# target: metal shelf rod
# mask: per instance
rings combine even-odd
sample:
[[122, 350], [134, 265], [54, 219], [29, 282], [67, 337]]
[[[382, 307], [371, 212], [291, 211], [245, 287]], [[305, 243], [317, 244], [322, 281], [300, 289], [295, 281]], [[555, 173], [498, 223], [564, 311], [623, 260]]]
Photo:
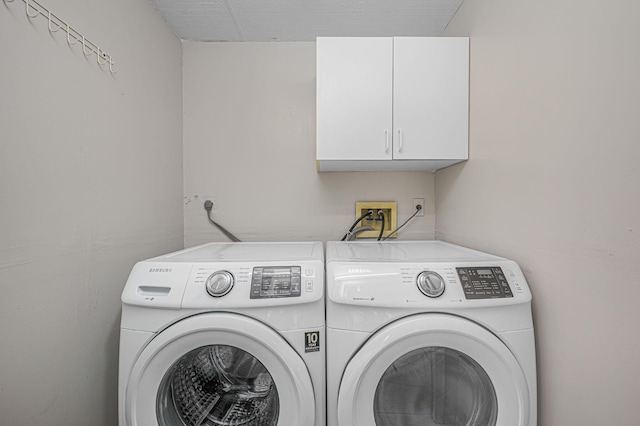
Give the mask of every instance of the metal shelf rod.
[[[112, 56], [106, 53], [94, 43], [90, 41], [83, 35], [45, 7], [40, 4], [37, 0], [21, 0], [25, 5], [25, 13], [29, 19], [34, 19], [41, 15], [48, 20], [48, 27], [50, 32], [53, 33], [62, 29], [67, 35], [67, 41], [70, 46], [78, 43], [82, 44], [83, 53], [87, 56], [95, 54], [99, 65], [104, 65], [108, 64], [110, 72], [114, 73], [119, 70], [114, 66], [115, 62]], [[16, 0], [3, 0], [4, 4], [13, 2]]]

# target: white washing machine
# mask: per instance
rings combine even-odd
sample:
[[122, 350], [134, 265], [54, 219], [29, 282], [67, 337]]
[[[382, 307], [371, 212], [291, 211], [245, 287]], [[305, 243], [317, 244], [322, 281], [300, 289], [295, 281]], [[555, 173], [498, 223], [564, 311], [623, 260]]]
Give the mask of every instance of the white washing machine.
[[327, 297], [327, 407], [328, 426], [537, 426], [536, 366], [530, 290], [518, 265], [510, 260], [438, 241], [421, 242], [328, 242], [326, 251]]
[[122, 293], [119, 387], [119, 426], [221, 426], [225, 425], [280, 426], [325, 426], [325, 365], [324, 256], [322, 242], [309, 243], [212, 243], [136, 263]]

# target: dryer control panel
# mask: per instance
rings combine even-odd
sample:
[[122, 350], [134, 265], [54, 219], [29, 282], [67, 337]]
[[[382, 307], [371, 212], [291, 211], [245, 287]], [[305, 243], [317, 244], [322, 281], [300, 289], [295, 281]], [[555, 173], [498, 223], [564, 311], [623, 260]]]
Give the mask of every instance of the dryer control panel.
[[460, 267], [456, 268], [457, 273], [461, 283], [465, 298], [468, 299], [482, 299], [505, 298], [514, 297], [506, 278], [501, 268], [496, 266], [492, 267], [482, 266], [484, 267]]

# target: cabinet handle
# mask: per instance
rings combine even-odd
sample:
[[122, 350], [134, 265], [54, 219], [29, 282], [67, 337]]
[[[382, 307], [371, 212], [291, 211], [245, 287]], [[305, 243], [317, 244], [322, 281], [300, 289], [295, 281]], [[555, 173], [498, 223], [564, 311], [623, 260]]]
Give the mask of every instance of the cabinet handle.
[[385, 153], [388, 153], [389, 151], [390, 144], [389, 137], [389, 131], [387, 130], [385, 130]]
[[403, 139], [402, 130], [400, 129], [398, 129], [398, 152], [402, 152], [403, 150]]

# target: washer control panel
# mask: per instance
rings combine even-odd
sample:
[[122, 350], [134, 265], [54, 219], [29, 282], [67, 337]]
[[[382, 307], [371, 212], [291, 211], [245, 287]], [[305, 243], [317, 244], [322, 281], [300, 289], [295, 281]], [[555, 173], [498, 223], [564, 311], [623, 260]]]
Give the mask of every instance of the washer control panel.
[[513, 297], [513, 294], [501, 267], [484, 267], [460, 267], [456, 268], [457, 273], [461, 283], [465, 298], [468, 299], [485, 299], [508, 298]]
[[299, 297], [301, 294], [301, 266], [259, 266], [253, 268], [250, 297], [252, 299], [291, 297]]

